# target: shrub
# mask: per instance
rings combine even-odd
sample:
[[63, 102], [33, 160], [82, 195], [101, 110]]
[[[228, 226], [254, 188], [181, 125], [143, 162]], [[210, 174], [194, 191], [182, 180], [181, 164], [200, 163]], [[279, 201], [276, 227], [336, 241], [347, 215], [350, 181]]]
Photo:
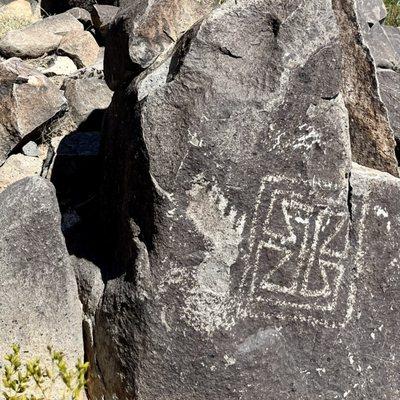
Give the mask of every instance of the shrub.
[[396, 26], [400, 26], [400, 0], [385, 0], [385, 4], [388, 12], [388, 15], [385, 21], [386, 24], [389, 25]]
[[20, 346], [14, 345], [11, 352], [5, 358], [7, 364], [4, 366], [2, 375], [3, 395], [2, 399], [7, 400], [81, 400], [84, 388], [87, 383], [86, 376], [88, 370], [89, 364], [78, 360], [74, 368], [69, 368], [63, 353], [49, 349], [50, 361], [48, 366], [43, 366], [40, 360], [36, 358], [23, 362], [21, 358]]
[[29, 25], [34, 21], [31, 18], [21, 17], [18, 16], [5, 13], [0, 13], [0, 38], [1, 38], [8, 32], [13, 30], [17, 30]]

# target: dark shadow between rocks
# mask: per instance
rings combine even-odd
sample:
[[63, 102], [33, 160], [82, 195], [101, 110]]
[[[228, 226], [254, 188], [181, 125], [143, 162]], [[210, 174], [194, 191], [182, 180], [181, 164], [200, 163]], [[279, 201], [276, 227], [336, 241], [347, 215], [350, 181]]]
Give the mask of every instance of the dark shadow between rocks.
[[62, 229], [69, 254], [86, 259], [96, 265], [101, 271], [104, 281], [108, 276], [108, 251], [109, 247], [103, 238], [101, 222], [100, 189], [103, 178], [102, 158], [100, 149], [101, 145], [101, 133], [97, 131], [87, 131], [86, 128], [101, 124], [98, 119], [103, 117], [104, 110], [95, 110], [84, 123], [79, 126], [77, 130], [64, 137], [58, 147], [52, 167], [51, 181], [55, 187], [62, 217]]

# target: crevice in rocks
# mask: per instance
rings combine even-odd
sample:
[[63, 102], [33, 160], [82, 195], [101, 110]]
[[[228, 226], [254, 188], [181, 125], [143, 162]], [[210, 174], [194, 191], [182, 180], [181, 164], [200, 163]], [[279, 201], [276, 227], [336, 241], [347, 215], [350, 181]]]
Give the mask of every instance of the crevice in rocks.
[[244, 58], [242, 56], [233, 54], [228, 48], [224, 47], [219, 47], [220, 52], [223, 54], [235, 59], [240, 59]]
[[396, 137], [395, 136], [396, 145], [395, 150], [396, 158], [400, 166], [400, 139]]
[[272, 24], [272, 30], [275, 38], [276, 37], [280, 34], [279, 33], [281, 25], [282, 22], [276, 17], [272, 17], [272, 21], [271, 26]]
[[347, 176], [348, 183], [347, 200], [347, 205], [349, 217], [351, 224], [353, 221], [353, 206], [352, 202], [353, 190], [351, 183], [351, 172], [349, 172]]

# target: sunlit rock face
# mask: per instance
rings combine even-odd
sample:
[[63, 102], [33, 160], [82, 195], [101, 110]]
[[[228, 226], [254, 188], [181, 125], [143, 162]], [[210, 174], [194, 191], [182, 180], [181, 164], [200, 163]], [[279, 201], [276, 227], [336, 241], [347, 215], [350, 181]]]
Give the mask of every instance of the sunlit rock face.
[[[191, 28], [175, 45], [166, 81], [137, 102], [138, 78], [117, 90], [105, 123], [105, 197], [104, 208], [110, 247], [115, 250], [113, 274], [107, 284], [94, 329], [97, 359], [108, 396], [120, 399], [279, 399], [395, 398], [399, 390], [396, 342], [399, 338], [398, 313], [395, 298], [398, 276], [399, 203], [394, 201], [400, 189], [394, 152], [394, 140], [378, 93], [365, 109], [375, 110], [383, 137], [364, 132], [371, 146], [381, 150], [376, 170], [352, 163], [352, 144], [364, 136], [351, 135], [355, 128], [349, 118], [355, 100], [343, 89], [345, 79], [357, 79], [346, 63], [350, 47], [343, 40], [341, 19], [350, 16], [327, 0], [295, 1], [229, 0]], [[371, 78], [375, 79], [373, 64], [366, 52], [358, 54]], [[361, 97], [368, 99], [360, 82], [353, 82]], [[357, 162], [368, 160], [360, 145]], [[354, 44], [357, 51], [364, 51], [361, 43]], [[392, 362], [382, 364], [381, 357]]]

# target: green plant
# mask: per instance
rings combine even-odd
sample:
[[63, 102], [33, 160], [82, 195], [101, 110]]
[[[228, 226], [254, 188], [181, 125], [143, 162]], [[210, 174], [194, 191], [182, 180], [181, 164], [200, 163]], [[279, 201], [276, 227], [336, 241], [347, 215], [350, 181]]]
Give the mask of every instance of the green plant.
[[400, 0], [385, 0], [385, 5], [387, 9], [388, 15], [385, 21], [386, 24], [389, 25], [396, 26], [400, 26]]
[[19, 345], [13, 345], [11, 353], [6, 355], [5, 359], [7, 363], [4, 368], [2, 380], [3, 390], [3, 400], [78, 400], [82, 398], [83, 391], [87, 382], [86, 376], [89, 367], [89, 363], [84, 363], [79, 359], [74, 368], [69, 368], [64, 355], [62, 352], [55, 351], [49, 347], [50, 362], [48, 366], [43, 366], [40, 360], [36, 358], [23, 362], [21, 358], [21, 353]]
[[23, 17], [19, 17], [14, 15], [3, 13], [5, 14], [0, 14], [0, 38], [1, 38], [8, 32], [13, 30], [17, 30], [29, 25], [33, 22], [33, 20], [29, 18]]

